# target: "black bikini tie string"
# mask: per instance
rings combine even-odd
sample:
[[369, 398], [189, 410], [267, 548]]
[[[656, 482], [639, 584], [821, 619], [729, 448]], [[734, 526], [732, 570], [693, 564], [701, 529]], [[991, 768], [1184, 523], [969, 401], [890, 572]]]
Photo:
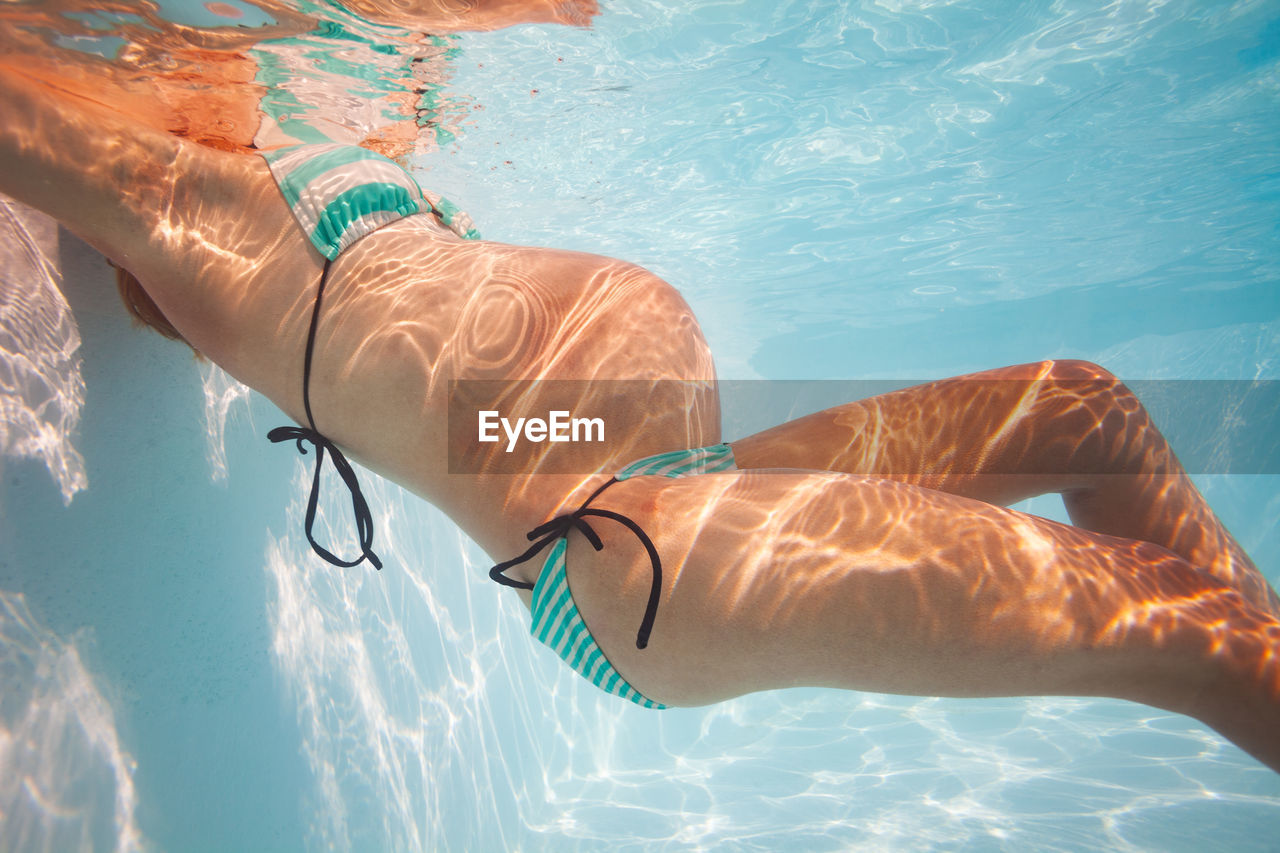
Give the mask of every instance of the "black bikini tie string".
[[[303, 427], [288, 426], [275, 428], [268, 433], [268, 439], [274, 443], [295, 439], [299, 453], [306, 455], [308, 451], [302, 442], [309, 442], [317, 449], [313, 480], [305, 516], [305, 534], [314, 552], [331, 564], [342, 567], [354, 567], [367, 559], [379, 571], [382, 567], [381, 561], [371, 549], [373, 540], [373, 522], [370, 510], [359, 486], [356, 474], [349, 462], [334, 443], [314, 430]], [[331, 454], [334, 465], [350, 492], [361, 552], [360, 556], [353, 560], [340, 559], [318, 543], [313, 534], [313, 527], [317, 511], [322, 471], [326, 449]]]
[[575, 529], [582, 533], [596, 551], [603, 550], [603, 542], [584, 517], [589, 516], [611, 519], [627, 527], [643, 545], [650, 559], [652, 572], [651, 590], [640, 628], [637, 634], [636, 647], [641, 650], [647, 647], [659, 604], [662, 582], [662, 569], [659, 554], [651, 539], [635, 521], [619, 513], [590, 507], [591, 502], [604, 490], [618, 481], [614, 477], [600, 487], [574, 512], [558, 516], [528, 532], [526, 537], [535, 543], [518, 557], [495, 565], [489, 571], [490, 578], [497, 583], [510, 587], [531, 590], [536, 585], [506, 577], [505, 571], [518, 564], [528, 561], [557, 540], [567, 537], [570, 531]]
[[[318, 431], [316, 427], [309, 398], [309, 387], [315, 339], [322, 298], [331, 263], [326, 259], [315, 300], [304, 357], [303, 400], [309, 427], [289, 426], [275, 428], [268, 433], [268, 439], [274, 443], [294, 440], [300, 454], [308, 454], [303, 442], [309, 442], [317, 452], [312, 486], [305, 517], [305, 534], [314, 552], [331, 564], [341, 567], [353, 567], [367, 560], [379, 571], [382, 567], [382, 562], [371, 549], [373, 540], [373, 520], [354, 470], [337, 445]], [[332, 457], [334, 466], [350, 491], [361, 552], [360, 556], [353, 560], [344, 560], [336, 556], [317, 542], [313, 534], [313, 527], [317, 511], [322, 472], [326, 449]]]

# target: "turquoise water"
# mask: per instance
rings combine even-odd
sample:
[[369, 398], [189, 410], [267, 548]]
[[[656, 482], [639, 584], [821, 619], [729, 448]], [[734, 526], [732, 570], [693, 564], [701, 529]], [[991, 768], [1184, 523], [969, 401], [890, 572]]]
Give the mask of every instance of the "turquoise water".
[[[646, 712], [595, 692], [526, 636], [528, 613], [486, 580], [487, 559], [433, 508], [366, 473], [384, 572], [335, 570], [312, 557], [299, 525], [309, 473], [263, 438], [280, 413], [171, 344], [129, 329], [102, 266], [72, 238], [27, 225], [22, 281], [60, 282], [73, 322], [48, 299], [6, 303], [2, 317], [30, 318], [56, 355], [39, 364], [8, 358], [8, 434], [0, 484], [0, 762], [3, 847], [113, 849], [740, 850], [947, 849], [982, 850], [1270, 850], [1280, 816], [1280, 778], [1191, 720], [1121, 702], [1060, 698], [959, 701], [806, 690], [756, 695], [707, 709]], [[608, 6], [592, 30], [531, 27], [459, 37], [449, 90], [457, 118], [452, 141], [415, 159], [424, 184], [464, 204], [490, 239], [585, 249], [638, 261], [677, 285], [699, 316], [724, 378], [921, 380], [1044, 357], [1088, 358], [1129, 379], [1280, 379], [1280, 8], [1262, 2], [1205, 9], [1193, 3], [683, 3], [654, 0]], [[1276, 476], [1203, 474], [1197, 483], [1273, 582], [1280, 580], [1280, 482]], [[730, 401], [727, 436], [741, 435], [748, 414], [779, 421], [797, 412], [743, 413]], [[341, 525], [347, 513], [335, 488], [323, 512]], [[1060, 519], [1060, 502], [1044, 498], [1028, 508]]]

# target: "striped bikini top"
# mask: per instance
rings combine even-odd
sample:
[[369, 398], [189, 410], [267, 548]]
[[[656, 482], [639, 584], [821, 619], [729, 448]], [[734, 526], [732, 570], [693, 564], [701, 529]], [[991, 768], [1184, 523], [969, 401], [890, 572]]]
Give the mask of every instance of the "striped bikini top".
[[389, 223], [417, 213], [434, 213], [442, 223], [464, 239], [480, 239], [472, 219], [445, 198], [423, 190], [412, 176], [395, 162], [379, 154], [359, 147], [328, 143], [299, 145], [262, 153], [290, 209], [315, 248], [328, 260], [334, 260], [355, 241]]

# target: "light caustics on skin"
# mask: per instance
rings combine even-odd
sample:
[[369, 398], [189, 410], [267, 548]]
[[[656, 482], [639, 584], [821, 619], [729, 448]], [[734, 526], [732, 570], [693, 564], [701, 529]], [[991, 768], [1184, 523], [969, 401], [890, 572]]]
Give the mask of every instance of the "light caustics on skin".
[[[264, 0], [233, 4], [201, 14], [191, 8], [165, 4], [62, 0], [8, 8], [0, 19], [0, 52], [21, 59], [24, 73], [64, 92], [106, 105], [144, 126], [164, 130], [215, 148], [233, 150], [324, 140], [364, 145], [396, 158], [449, 143], [465, 118], [466, 106], [447, 97], [443, 88], [455, 48], [447, 33], [508, 25], [520, 20], [521, 6], [484, 3], [472, 10], [400, 7], [383, 1], [363, 4], [367, 19], [340, 8]], [[596, 10], [585, 3], [580, 10], [583, 24]]]
[[[471, 297], [458, 324], [463, 332], [443, 350], [456, 366], [449, 408], [451, 470], [457, 473], [523, 475], [558, 473], [586, 475], [619, 469], [632, 460], [678, 447], [707, 445], [718, 440], [714, 374], [709, 354], [687, 307], [664, 282], [631, 265], [605, 263], [583, 257], [575, 261], [584, 274], [564, 279], [573, 283], [568, 288], [540, 263], [522, 271], [516, 258]], [[577, 416], [598, 418], [606, 435], [602, 442], [520, 444], [511, 450], [499, 444], [481, 444], [476, 441], [477, 411], [508, 413], [570, 412]], [[656, 322], [661, 324], [672, 345], [660, 352], [647, 343]], [[544, 490], [533, 480], [520, 487], [532, 494]], [[684, 380], [665, 379], [673, 373]]]
[[[798, 682], [927, 692], [1098, 689], [1086, 664], [1072, 676], [1071, 666], [1091, 656], [1123, 669], [1131, 652], [1138, 665], [1184, 654], [1198, 674], [1216, 665], [1236, 686], [1275, 684], [1275, 623], [1240, 601], [1249, 582], [1249, 568], [1234, 561], [1217, 569], [1225, 583], [1239, 582], [1239, 594], [1155, 546], [1118, 543], [885, 479], [934, 477], [933, 486], [1001, 491], [1006, 460], [1018, 464], [1018, 413], [1029, 409], [1025, 388], [1012, 406], [945, 388], [930, 397], [897, 396], [907, 416], [894, 419], [892, 399], [861, 405], [903, 430], [914, 421], [941, 438], [932, 449], [946, 464], [928, 472], [863, 471], [873, 460], [851, 454], [847, 427], [833, 438], [838, 452], [824, 462], [822, 442], [778, 440], [778, 454], [743, 443], [740, 464], [878, 474], [878, 480], [817, 474], [720, 475], [677, 484], [627, 483], [610, 492], [609, 505], [655, 523], [670, 571], [664, 591], [661, 630], [647, 659], [624, 650], [617, 657], [627, 672], [687, 702]], [[331, 300], [318, 337], [321, 358], [313, 392], [322, 428], [377, 467], [429, 494], [443, 456], [413, 452], [441, 446], [445, 377], [494, 379], [503, 384], [485, 404], [512, 396], [523, 406], [551, 401], [552, 381], [585, 381], [584, 399], [606, 392], [605, 379], [653, 383], [667, 398], [627, 391], [644, 403], [626, 426], [632, 444], [610, 446], [591, 469], [605, 471], [646, 452], [715, 441], [716, 419], [705, 345], [686, 307], [669, 288], [631, 267], [555, 252], [461, 245], [437, 229], [412, 224], [370, 238], [336, 265]], [[350, 691], [361, 715], [376, 722], [376, 765], [399, 797], [386, 819], [400, 827], [412, 820], [413, 786], [396, 780], [412, 776], [421, 759], [421, 728], [381, 725], [375, 658], [356, 647], [360, 637], [323, 633], [299, 601], [282, 591], [280, 657], [296, 663], [315, 641], [330, 644], [299, 681], [307, 711], [341, 727], [342, 714], [325, 717], [324, 703], [306, 692], [347, 653], [358, 676]], [[584, 486], [587, 477], [476, 477], [451, 481], [440, 502], [468, 519], [489, 550], [505, 553], [525, 521], [540, 521]], [[608, 627], [600, 629], [605, 647], [625, 650], [645, 569], [634, 543], [610, 530], [604, 555], [593, 555], [575, 539], [575, 587]], [[156, 240], [206, 257], [192, 262], [195, 281], [218, 276], [226, 260], [270, 256], [271, 229], [250, 235], [243, 223], [221, 223], [206, 233], [174, 212]], [[1098, 394], [1066, 394], [1062, 424], [1077, 423], [1063, 447], [1051, 444], [1048, 468], [1033, 476], [1053, 476], [1057, 451], [1073, 458], [1101, 429], [1103, 436], [1127, 435], [1139, 412], [1102, 376]], [[285, 379], [264, 379], [282, 406], [297, 414], [297, 365], [309, 306], [307, 292], [293, 292], [270, 316]], [[1012, 447], [956, 445], [940, 412], [948, 408], [973, 414], [975, 436], [996, 432]], [[1053, 676], [1017, 671], [1000, 687], [972, 686], [997, 666], [1017, 663], [1024, 671], [1042, 662], [1059, 664]], [[256, 313], [252, 283], [239, 282], [230, 315]], [[339, 771], [323, 754], [313, 763], [326, 791], [335, 788]], [[360, 421], [391, 425], [381, 445], [361, 433]], [[282, 278], [315, 282], [319, 270], [298, 265]], [[807, 657], [770, 654], [769, 643], [806, 649]], [[882, 432], [875, 456], [892, 453], [894, 431]], [[347, 617], [360, 603], [358, 594], [338, 596]], [[819, 638], [796, 636], [816, 626], [839, 628]], [[406, 745], [410, 756], [402, 765], [393, 746]], [[337, 809], [334, 839], [349, 815]], [[287, 560], [271, 554], [278, 580]], [[1225, 635], [1220, 626], [1253, 635], [1250, 639]], [[687, 653], [707, 633], [706, 652]], [[533, 470], [551, 458], [535, 454]], [[196, 218], [206, 213], [188, 197]]]
[[[707, 629], [705, 670], [695, 663], [681, 685], [697, 702], [717, 699], [712, 675], [718, 655], [750, 665], [750, 657], [713, 641], [718, 630], [732, 637], [755, 633], [764, 645], [783, 642], [786, 632], [829, 630], [836, 620], [825, 609], [857, 615], [845, 633], [831, 634], [811, 646], [850, 661], [845, 676], [833, 678], [829, 660], [777, 660], [778, 672], [756, 676], [892, 692], [918, 692], [926, 680], [934, 693], [973, 695], [979, 670], [1001, 656], [1044, 660], [1081, 655], [1079, 673], [1068, 681], [1082, 693], [1100, 692], [1087, 680], [1089, 656], [1125, 662], [1127, 644], [1158, 652], [1136, 666], [1159, 665], [1162, 655], [1218, 662], [1239, 673], [1255, 672], [1264, 696], [1280, 690], [1273, 649], [1280, 634], [1275, 619], [1246, 605], [1239, 593], [1194, 570], [1162, 547], [1118, 539], [1102, 552], [1095, 536], [963, 498], [940, 508], [929, 493], [911, 485], [868, 479], [858, 491], [847, 490], [844, 479], [816, 473], [793, 481], [770, 473], [733, 478], [707, 477], [664, 487], [659, 494], [637, 483], [614, 499], [624, 513], [637, 501], [654, 500], [665, 522], [658, 547], [690, 555], [684, 567], [673, 567], [668, 606], [672, 615], [662, 629], [680, 634], [684, 624], [698, 624], [683, 608], [696, 606]], [[1006, 689], [1030, 693], [1067, 691], [1028, 671]], [[734, 570], [705, 574], [697, 569], [701, 551], [714, 552]], [[699, 520], [733, 518], [747, 527], [734, 535]], [[626, 654], [628, 665], [643, 667], [643, 655]], [[858, 549], [833, 545], [857, 540]], [[901, 654], [899, 666], [883, 665]]]
[[[971, 692], [1111, 692], [1212, 717], [1213, 709], [1192, 709], [1167, 670], [1164, 695], [1129, 683], [1123, 667], [1173, 651], [1164, 636], [1130, 631], [1090, 684], [1072, 671], [1097, 639], [1066, 626], [1060, 643], [1034, 662], [1054, 665], [1032, 675], [1007, 668], [982, 643], [1039, 631], [1037, 622], [1013, 620], [993, 634], [976, 629], [1010, 597], [1048, 596], [1043, 605], [1056, 618], [1086, 622], [1129, 604], [1122, 587], [1090, 611], [1053, 598], [1079, 574], [1172, 573], [1172, 594], [1198, 591], [1195, 569], [1096, 535], [1067, 533], [1049, 564], [1008, 525], [1006, 512], [949, 495], [946, 477], [935, 478], [929, 491], [846, 477], [823, 479], [822, 492], [797, 509], [790, 494], [810, 487], [811, 475], [791, 474], [754, 481], [745, 474], [737, 502], [710, 515], [710, 529], [692, 529], [687, 522], [707, 497], [705, 484], [619, 485], [608, 499], [634, 516], [663, 519], [662, 548], [681, 569], [667, 582], [677, 584], [665, 655], [637, 656], [620, 637], [644, 570], [633, 548], [578, 560], [580, 608], [601, 626], [599, 642], [644, 691], [680, 704], [796, 682], [803, 667], [776, 667], [787, 656], [813, 657], [809, 681], [931, 694], [956, 690], [957, 672], [968, 672]], [[388, 226], [357, 243], [333, 265], [331, 297], [318, 330], [313, 389], [321, 429], [368, 464], [437, 503], [492, 555], [520, 553], [521, 533], [605, 480], [608, 474], [447, 478], [443, 377], [464, 379], [494, 363], [517, 379], [556, 380], [671, 379], [675, 396], [634, 395], [639, 414], [620, 429], [631, 443], [582, 450], [600, 455], [592, 471], [609, 471], [630, 457], [718, 440], [715, 406], [689, 406], [712, 376], [707, 346], [682, 299], [660, 278], [613, 260], [561, 251], [463, 243], [425, 216]], [[162, 288], [176, 267], [202, 287], [157, 299], [195, 345], [301, 420], [297, 366], [308, 299], [291, 282], [316, 280], [319, 266], [290, 227], [285, 205], [267, 202], [275, 188], [257, 158], [212, 152], [162, 136], [117, 132], [139, 151], [117, 151], [79, 176], [111, 206], [113, 168], [131, 168], [144, 178], [178, 161], [169, 196], [127, 198], [124, 206], [144, 225], [152, 216], [151, 244], [138, 247], [144, 282]], [[750, 614], [728, 614], [717, 642], [739, 648], [740, 667], [692, 684], [692, 673], [703, 674], [700, 630], [720, 577], [772, 545], [749, 537], [752, 501], [781, 512], [780, 542], [817, 525], [830, 527], [831, 538], [787, 559], [787, 576], [761, 570], [756, 576], [762, 597], [825, 574], [830, 590], [854, 612], [874, 604], [919, 627], [915, 656], [926, 658], [930, 642], [944, 647], [928, 665], [875, 652], [884, 630], [845, 637], [860, 654], [843, 658], [818, 653], [844, 617], [817, 601], [773, 633], [781, 641], [772, 649], [744, 640], [760, 626]], [[1035, 461], [983, 451], [983, 435], [1012, 435], [1009, 420], [1028, 404], [1021, 390], [1013, 403], [964, 399], [965, 379], [898, 394], [926, 427], [948, 410], [972, 419], [955, 436], [976, 436], [973, 447], [953, 447], [926, 433], [900, 431], [917, 444], [896, 450], [883, 438], [891, 456], [953, 458], [984, 468], [961, 470], [955, 492], [996, 499], [1006, 473]], [[819, 441], [795, 441], [793, 431], [808, 435], [813, 419], [740, 443], [742, 468], [839, 469]], [[528, 316], [504, 332], [540, 329], [545, 349], [531, 352], [516, 337], [474, 362], [464, 343], [496, 321], [483, 307], [490, 294], [523, 303]], [[1082, 436], [1110, 441], [1126, 432], [1125, 414], [1142, 412], [1100, 372], [1097, 419]], [[41, 139], [59, 134], [66, 146], [95, 144], [71, 130], [82, 120], [16, 90], [7, 95], [40, 117]], [[1202, 646], [1188, 642], [1188, 669], [1225, 665], [1258, 702], [1270, 687], [1267, 672], [1249, 677], [1238, 660], [1205, 659]], [[423, 352], [439, 352], [435, 364], [406, 359], [399, 320], [420, 317]], [[1050, 393], [1049, 417], [1026, 418], [1029, 439], [1063, 434]], [[1195, 560], [1194, 543], [1179, 543], [1157, 527], [1124, 531], [1164, 544]], [[1103, 454], [1101, 470], [1162, 475], [1176, 468], [1149, 468]], [[1212, 515], [1192, 489], [1161, 509]], [[871, 554], [909, 572], [859, 573], [859, 556]], [[40, 160], [39, 145], [13, 130], [9, 142], [21, 156]], [[1070, 500], [1090, 484], [1069, 476], [1060, 484], [1041, 478], [1042, 491], [1064, 485]], [[932, 583], [965, 607], [952, 614], [934, 606]], [[965, 575], [994, 594], [961, 597], [955, 577]], [[376, 329], [395, 329], [400, 352], [386, 348]], [[827, 430], [827, 444], [847, 449], [847, 430]], [[942, 666], [965, 647], [976, 653], [962, 666]], [[901, 522], [886, 539], [868, 519]], [[246, 198], [254, 200], [255, 221], [238, 215]], [[227, 258], [257, 259], [257, 266], [228, 268]], [[869, 404], [890, 424], [901, 422], [877, 402]], [[1193, 634], [1206, 626], [1188, 615], [1184, 627]], [[1065, 471], [1096, 470], [1069, 458]], [[70, 166], [44, 158], [47, 169], [67, 171]], [[1092, 493], [1074, 507], [1087, 516]], [[1070, 406], [1066, 421], [1092, 409]], [[1246, 608], [1240, 607], [1240, 624], [1253, 625]], [[1043, 371], [1074, 369], [1068, 365], [1041, 365]], [[417, 263], [432, 252], [436, 262], [425, 268]], [[957, 535], [973, 547], [954, 550]], [[116, 239], [137, 240], [132, 229]]]
[[1061, 492], [1074, 521], [1088, 529], [1121, 537], [1164, 543], [1199, 568], [1238, 590], [1263, 611], [1280, 614], [1280, 602], [1252, 562], [1216, 519], [1139, 401], [1114, 376], [1084, 363], [1054, 362], [992, 371], [932, 384], [933, 394], [891, 393], [820, 412], [736, 444], [742, 464], [752, 466], [757, 447], [768, 445], [771, 462], [886, 478], [1004, 505], [1044, 492]]
[[[311, 402], [321, 428], [378, 470], [402, 469], [394, 478], [446, 508], [464, 501], [519, 515], [532, 528], [563, 497], [597, 471], [617, 469], [641, 456], [718, 439], [711, 361], [687, 307], [667, 284], [631, 265], [576, 253], [463, 242], [427, 222], [391, 224], [353, 247], [335, 265], [316, 342]], [[554, 459], [543, 445], [511, 458], [495, 445], [476, 445], [475, 410], [546, 412], [553, 409], [608, 413], [609, 442], [562, 448]], [[371, 418], [384, 425], [386, 441], [404, 449], [375, 458], [358, 452], [358, 437]], [[290, 304], [280, 328], [300, 351], [311, 294]], [[647, 333], [653, 328], [664, 328], [665, 348], [647, 345]], [[476, 477], [450, 480], [446, 492], [440, 488], [450, 469]], [[537, 478], [548, 470], [563, 475], [562, 485]], [[692, 378], [686, 383], [661, 380], [669, 371]], [[297, 378], [283, 392], [298, 395]], [[633, 399], [618, 396], [624, 387]]]

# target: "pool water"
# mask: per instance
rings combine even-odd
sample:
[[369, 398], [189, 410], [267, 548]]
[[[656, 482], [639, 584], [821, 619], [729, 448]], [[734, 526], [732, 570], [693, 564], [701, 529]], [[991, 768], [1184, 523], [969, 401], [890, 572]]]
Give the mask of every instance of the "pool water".
[[[3, 339], [5, 420], [0, 475], [0, 849], [417, 850], [1274, 849], [1280, 778], [1192, 720], [1124, 702], [1065, 698], [945, 700], [812, 690], [758, 694], [706, 709], [648, 712], [597, 692], [527, 637], [528, 612], [486, 580], [487, 558], [433, 507], [365, 473], [384, 571], [336, 570], [313, 557], [300, 529], [309, 472], [264, 437], [284, 416], [175, 345], [130, 329], [102, 262], [74, 238], [21, 211], [8, 215]], [[790, 389], [789, 380], [923, 380], [1046, 357], [1093, 359], [1131, 380], [1278, 380], [1280, 366], [1280, 8], [1268, 3], [1190, 3], [704, 2], [636, 0], [608, 5], [590, 30], [535, 26], [457, 37], [448, 87], [452, 131], [413, 159], [423, 184], [464, 205], [489, 239], [587, 250], [639, 262], [678, 286], [700, 318], [726, 384], [727, 438], [799, 413], [786, 398], [761, 413], [752, 388]], [[1273, 469], [1228, 467], [1214, 455], [1196, 471], [1201, 490], [1275, 585], [1280, 579], [1280, 483]], [[347, 511], [339, 489], [328, 490], [318, 539], [342, 539]], [[1225, 433], [1224, 457], [1273, 433]], [[1023, 508], [1063, 520], [1060, 500], [1040, 498]], [[1171, 405], [1165, 427], [1206, 416]]]

